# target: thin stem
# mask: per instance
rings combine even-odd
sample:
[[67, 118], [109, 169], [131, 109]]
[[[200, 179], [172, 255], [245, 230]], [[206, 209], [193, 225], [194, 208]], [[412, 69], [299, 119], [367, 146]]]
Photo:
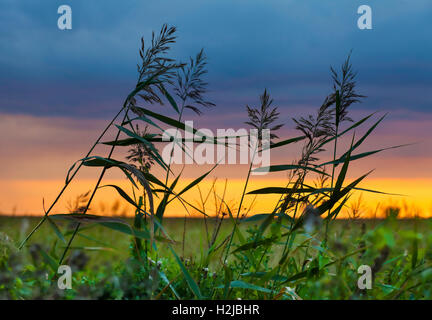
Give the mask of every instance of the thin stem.
[[[95, 195], [107, 169], [107, 167], [104, 167], [94, 188], [91, 196], [87, 204], [85, 209], [82, 214], [86, 214]], [[62, 263], [75, 237], [79, 230], [81, 223], [78, 223], [61, 257], [59, 261], [59, 265]], [[110, 159], [114, 151], [116, 145], [114, 143], [111, 148], [111, 149], [107, 158]], [[122, 131], [118, 130], [116, 135], [115, 142], [118, 141], [121, 132]], [[122, 121], [122, 126], [125, 121], [126, 120], [128, 111], [126, 111], [124, 117]], [[126, 106], [126, 101], [125, 104]]]
[[[22, 242], [19, 247], [20, 251], [25, 244], [32, 236], [41, 226], [45, 221], [48, 215], [54, 206], [58, 201], [62, 195], [74, 178], [82, 166], [82, 161], [67, 181], [56, 198], [45, 213], [44, 217], [42, 218], [36, 226], [27, 236]], [[84, 158], [89, 157], [91, 153], [114, 122], [121, 113], [125, 108], [125, 104], [122, 108], [111, 121], [103, 131], [88, 152]]]
[[224, 261], [227, 260], [227, 259], [234, 235], [236, 231], [239, 216], [242, 208], [242, 204], [244, 199], [248, 184], [249, 181], [252, 168], [259, 141], [257, 141], [251, 162], [249, 168], [247, 176], [243, 190], [240, 202], [235, 221], [232, 233], [231, 233], [229, 242], [227, 248]]
[[[169, 174], [171, 170], [171, 162], [174, 151], [174, 145], [173, 143], [173, 148], [170, 153], [170, 157], [168, 165], [167, 173], [165, 179], [165, 186], [168, 187], [169, 178]], [[181, 108], [178, 119], [179, 123], [181, 121], [182, 115], [184, 110], [185, 102], [187, 100], [183, 100]], [[178, 129], [177, 127], [176, 132], [174, 138], [174, 143], [177, 136]], [[167, 193], [170, 190], [166, 190]]]
[[[335, 139], [333, 157], [333, 161], [337, 160], [336, 159], [337, 152], [337, 148], [338, 136], [339, 126], [336, 126]], [[325, 245], [327, 243], [328, 233], [329, 220], [327, 217], [326, 221], [325, 234], [324, 241]], [[335, 169], [336, 165], [334, 162], [332, 167], [331, 184], [331, 189], [333, 189], [334, 181]], [[330, 215], [330, 211], [329, 209], [328, 215]]]
[[185, 242], [186, 226], [186, 216], [185, 214], [184, 221], [183, 229], [183, 233], [182, 242], [183, 240], [182, 247], [182, 254], [184, 258], [185, 254]]

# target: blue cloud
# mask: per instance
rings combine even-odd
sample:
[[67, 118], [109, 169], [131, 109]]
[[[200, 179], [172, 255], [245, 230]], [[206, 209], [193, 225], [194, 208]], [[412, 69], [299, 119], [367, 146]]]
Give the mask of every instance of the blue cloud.
[[[173, 51], [174, 56], [184, 59], [205, 47], [209, 61], [209, 80], [212, 91], [211, 95], [221, 108], [243, 110], [245, 104], [255, 102], [259, 93], [266, 87], [270, 89], [276, 100], [286, 105], [292, 103], [319, 104], [330, 88], [329, 65], [340, 65], [350, 50], [354, 48], [353, 59], [354, 66], [359, 72], [359, 90], [370, 97], [365, 108], [403, 108], [430, 113], [432, 98], [431, 88], [432, 82], [432, 49], [430, 21], [432, 5], [429, 0], [419, 0], [415, 2], [397, 1], [339, 1], [237, 0], [204, 1], [200, 0], [128, 1], [47, 1], [40, 4], [30, 0], [15, 1], [7, 0], [0, 3], [0, 110], [6, 112], [55, 115], [59, 114], [73, 116], [100, 116], [114, 112], [136, 77], [137, 48], [142, 34], [147, 38], [165, 22], [175, 25], [179, 28], [179, 39]], [[68, 2], [73, 10], [73, 29], [69, 31], [57, 30], [57, 7]], [[356, 22], [358, 17], [357, 6], [368, 3], [373, 9], [373, 30], [358, 30]]]

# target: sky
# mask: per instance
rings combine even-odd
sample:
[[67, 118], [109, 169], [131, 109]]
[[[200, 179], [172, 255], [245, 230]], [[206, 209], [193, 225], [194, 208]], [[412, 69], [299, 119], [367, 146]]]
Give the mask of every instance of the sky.
[[[242, 127], [246, 117], [245, 105], [257, 106], [259, 94], [267, 87], [281, 113], [280, 122], [284, 123], [280, 137], [297, 136], [292, 118], [313, 113], [331, 89], [330, 66], [339, 67], [352, 49], [352, 65], [358, 72], [358, 91], [368, 97], [363, 102], [352, 107], [352, 117], [356, 119], [378, 110], [378, 116], [388, 113], [386, 119], [364, 146], [363, 151], [407, 143], [416, 143], [408, 147], [388, 151], [356, 165], [349, 174], [353, 178], [373, 168], [372, 181], [396, 193], [409, 194], [408, 200], [420, 206], [426, 215], [431, 214], [432, 202], [430, 195], [432, 184], [432, 129], [432, 49], [430, 21], [432, 4], [429, 0], [404, 1], [400, 0], [362, 1], [219, 0], [149, 1], [93, 1], [71, 0], [35, 2], [28, 0], [1, 0], [0, 6], [0, 213], [41, 214], [42, 197], [48, 202], [62, 186], [65, 174], [74, 161], [82, 157], [109, 120], [117, 113], [125, 97], [135, 85], [137, 76], [136, 67], [141, 36], [147, 39], [165, 23], [178, 27], [178, 39], [170, 55], [184, 61], [204, 47], [208, 60], [209, 99], [217, 105], [200, 117], [187, 114], [200, 127], [213, 128]], [[231, 179], [234, 185], [247, 174], [245, 166], [226, 166], [214, 172], [214, 177]], [[58, 30], [58, 7], [64, 3], [72, 7], [72, 30]], [[371, 5], [373, 30], [360, 30], [357, 26], [359, 5]], [[295, 159], [299, 146], [281, 153], [272, 154], [272, 162], [280, 164]], [[284, 176], [257, 178], [258, 183], [283, 183]], [[82, 172], [82, 181], [92, 181], [95, 177], [93, 172]], [[197, 168], [187, 168], [184, 177], [193, 178]], [[168, 115], [173, 115], [167, 106], [154, 106]], [[110, 179], [122, 179], [114, 173]], [[242, 187], [233, 187], [233, 194]], [[394, 201], [384, 198], [376, 201]], [[84, 185], [73, 192], [85, 189]]]

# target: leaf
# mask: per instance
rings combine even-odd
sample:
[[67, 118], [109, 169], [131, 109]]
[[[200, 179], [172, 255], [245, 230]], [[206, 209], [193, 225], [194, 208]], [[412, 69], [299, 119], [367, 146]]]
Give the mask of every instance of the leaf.
[[170, 245], [169, 248], [170, 250], [174, 256], [177, 263], [179, 265], [182, 272], [188, 285], [198, 300], [199, 299], [203, 299], [203, 297], [198, 286], [189, 273], [178, 256], [172, 248]]
[[140, 120], [145, 122], [157, 128], [162, 132], [164, 131], [163, 129], [150, 119], [144, 115], [137, 117], [129, 120], [123, 123], [123, 125], [127, 125], [127, 124], [131, 123], [136, 120]]
[[68, 184], [70, 181], [70, 174], [75, 167], [78, 161], [74, 163], [70, 168], [67, 173], [67, 175], [65, 179], [65, 184]]
[[177, 292], [174, 287], [168, 279], [164, 272], [160, 270], [158, 270], [159, 275], [161, 278], [165, 283], [165, 284], [169, 286], [175, 296], [178, 300], [181, 300], [181, 298]]
[[252, 216], [241, 220], [241, 222], [255, 222], [260, 221], [267, 218], [269, 215], [273, 215], [271, 214], [255, 214]]
[[[331, 192], [335, 190], [335, 188], [320, 188], [316, 189], [312, 187], [303, 188], [299, 188], [273, 187], [267, 187], [255, 190], [246, 193], [249, 194], [279, 194], [310, 193], [310, 195], [318, 194], [320, 193]], [[365, 192], [381, 194], [386, 195], [400, 196], [404, 196], [403, 194], [399, 194], [391, 193], [384, 192], [370, 189], [354, 187], [353, 190], [356, 190]]]
[[101, 144], [113, 146], [129, 146], [141, 143], [141, 141], [135, 138], [128, 138], [126, 139], [118, 140], [103, 142], [101, 142]]
[[[75, 249], [91, 251], [107, 251], [111, 252], [116, 251], [116, 249], [109, 247], [99, 247], [81, 246], [70, 246], [69, 249]], [[67, 247], [63, 247], [61, 248], [65, 248]]]
[[272, 236], [272, 237], [260, 240], [252, 241], [244, 244], [235, 249], [232, 253], [241, 252], [239, 251], [244, 251], [257, 248], [258, 247], [264, 245], [269, 245], [277, 241], [280, 237], [281, 236]]
[[334, 193], [332, 194], [331, 198], [318, 207], [318, 209], [321, 213], [321, 214], [329, 210], [343, 197], [348, 194], [349, 190], [350, 191], [367, 176], [373, 171], [370, 171], [354, 181], [342, 190], [340, 192]]
[[[400, 145], [384, 148], [380, 149], [362, 153], [355, 155], [353, 155], [350, 157], [351, 161], [357, 160], [374, 154], [384, 151], [397, 148], [408, 146], [414, 144], [402, 144], [404, 145]], [[345, 162], [346, 159], [345, 158], [341, 158], [339, 159], [334, 161], [330, 161], [322, 164], [319, 164], [318, 167], [320, 167], [331, 164], [339, 164]]]
[[[236, 231], [236, 233], [240, 241], [240, 243], [244, 244], [246, 240], [241, 232], [240, 228], [236, 227], [237, 225], [237, 219], [235, 219], [230, 208], [226, 202], [226, 201], [220, 198], [224, 204], [228, 212], [230, 220], [234, 227]], [[234, 236], [233, 234], [232, 236]], [[253, 260], [252, 258], [251, 260]]]
[[288, 278], [285, 276], [274, 274], [270, 275], [270, 272], [247, 272], [249, 273], [244, 273], [240, 275], [243, 277], [262, 278], [266, 278], [270, 280], [270, 279], [276, 281], [286, 281]]
[[183, 194], [198, 184], [204, 179], [216, 168], [217, 164], [214, 167], [207, 172], [194, 180], [189, 184], [173, 198], [168, 202], [170, 202], [176, 198]]
[[248, 192], [247, 194], [279, 194], [300, 193], [314, 193], [334, 190], [331, 188], [323, 188], [319, 189], [309, 188], [296, 188], [276, 187], [267, 187], [263, 188]]
[[328, 219], [335, 219], [340, 212], [343, 207], [347, 201], [350, 197], [349, 195], [344, 198], [344, 199], [340, 204], [333, 212], [329, 214]]
[[80, 233], [79, 231], [76, 235], [78, 236], [86, 239], [97, 243], [102, 245], [104, 247], [109, 248], [113, 250], [117, 250], [115, 248], [108, 245], [104, 242], [97, 239], [88, 235], [82, 233], [82, 230], [83, 232], [85, 228], [80, 228]]
[[229, 292], [230, 284], [233, 278], [233, 273], [230, 267], [224, 264], [223, 267], [225, 272], [224, 287], [223, 286], [224, 290], [223, 296], [225, 300], [226, 298], [227, 300]]
[[[177, 184], [178, 181], [181, 175], [180, 173], [175, 180], [174, 180], [169, 189], [171, 191], [165, 193], [163, 198], [161, 202], [160, 202], [156, 211], [156, 216], [161, 223], [163, 218], [163, 217], [168, 201], [169, 195], [173, 193], [172, 189], [173, 190]], [[157, 225], [155, 228], [155, 233], [157, 230]]]
[[[354, 145], [351, 150], [351, 152], [361, 145], [363, 142], [370, 134], [378, 125], [386, 116], [388, 114], [386, 114], [380, 118], [363, 136], [362, 138], [357, 141]], [[341, 158], [342, 159], [346, 157], [348, 153], [347, 151]]]
[[[129, 146], [142, 143], [142, 141], [136, 138], [126, 138], [126, 139], [103, 142], [102, 144], [108, 145], [123, 146]], [[200, 143], [223, 144], [218, 142], [217, 139], [202, 139], [198, 140], [194, 139], [187, 139], [179, 137], [175, 139], [178, 142], [187, 143], [185, 142]], [[145, 138], [148, 142], [157, 143], [161, 143], [172, 142], [174, 138], [173, 137], [175, 136], [169, 136], [173, 138], [172, 139], [168, 139], [161, 137], [145, 137]], [[225, 144], [226, 146], [230, 143], [226, 142]]]
[[[274, 292], [268, 289], [253, 284], [247, 283], [243, 281], [237, 280], [233, 281], [231, 281], [230, 286], [232, 288], [237, 288], [253, 290], [266, 293], [271, 293]], [[225, 287], [221, 285], [216, 288], [223, 288]]]
[[70, 214], [54, 214], [50, 215], [50, 218], [55, 219], [65, 220], [72, 221], [80, 223], [93, 223], [110, 222], [126, 224], [127, 226], [127, 223], [120, 219], [111, 217], [101, 216], [89, 214], [83, 214], [74, 213]]
[[287, 145], [293, 143], [298, 142], [305, 139], [307, 137], [305, 136], [300, 136], [298, 137], [297, 137], [285, 140], [272, 144], [270, 144], [270, 146], [266, 148], [263, 148], [260, 152], [268, 149], [272, 149], [277, 148], [281, 146]]
[[62, 233], [58, 227], [52, 220], [49, 216], [46, 215], [46, 219], [47, 219], [51, 227], [55, 233], [62, 242], [66, 243], [66, 239], [64, 237]]
[[338, 176], [333, 193], [338, 193], [340, 190], [345, 179], [350, 161], [351, 151], [352, 153], [353, 148], [354, 134], [353, 136], [350, 148], [345, 159], [344, 164]]
[[[132, 227], [126, 222], [120, 219], [110, 217], [93, 215], [89, 214], [54, 214], [49, 216], [53, 219], [58, 219], [72, 221], [77, 222], [81, 224], [86, 223], [96, 223], [100, 225], [116, 231], [121, 232], [125, 234], [143, 239], [150, 240], [150, 233], [146, 230], [138, 230]], [[174, 243], [174, 241], [168, 238], [157, 236], [156, 239], [162, 242], [167, 242]]]
[[257, 168], [252, 170], [252, 172], [274, 172], [292, 170], [302, 169], [303, 170], [307, 170], [318, 173], [324, 175], [328, 176], [330, 175], [320, 170], [314, 169], [316, 168], [302, 166], [296, 165], [271, 165], [273, 166], [263, 167]]
[[366, 121], [376, 113], [373, 113], [360, 120], [344, 131], [336, 136], [334, 136], [326, 140], [319, 145], [320, 146], [315, 149], [320, 149], [326, 144], [340, 137], [346, 133], [359, 126]]
[[89, 157], [81, 159], [82, 163], [84, 166], [93, 167], [105, 167], [109, 168], [115, 166], [117, 166], [123, 162], [112, 159], [109, 159], [98, 156], [91, 156], [93, 157]]
[[255, 239], [257, 239], [261, 238], [265, 231], [272, 222], [273, 222], [276, 212], [273, 212], [273, 213], [267, 216], [265, 220], [264, 220], [260, 226], [259, 231], [257, 234]]
[[381, 194], [385, 195], [400, 196], [407, 196], [403, 194], [390, 193], [374, 190], [362, 188], [361, 188], [356, 187], [352, 189], [365, 192]]
[[200, 137], [205, 137], [203, 134], [194, 128], [187, 126], [186, 124], [169, 117], [156, 113], [144, 108], [138, 107], [134, 107], [138, 110], [143, 113], [160, 121], [166, 124], [174, 127], [184, 131], [185, 129], [196, 134], [202, 136]]
[[178, 114], [180, 114], [179, 108], [178, 108], [177, 104], [173, 98], [165, 88], [162, 83], [160, 86], [162, 92], [165, 96], [171, 105]]
[[416, 268], [418, 256], [418, 241], [417, 237], [413, 240], [412, 251], [412, 255], [411, 266], [413, 270]]
[[140, 211], [142, 211], [142, 209], [136, 204], [134, 200], [132, 200], [124, 190], [119, 187], [115, 185], [103, 185], [105, 186], [101, 186], [98, 188], [110, 187], [115, 188], [120, 195], [121, 196], [128, 202], [131, 204]]
[[43, 258], [46, 264], [51, 268], [53, 272], [57, 273], [58, 269], [58, 265], [57, 263], [46, 251], [39, 247], [39, 251]]
[[157, 178], [155, 176], [148, 172], [143, 172], [143, 174], [148, 181], [152, 183], [154, 183], [166, 189], [168, 189], [168, 187], [162, 182]]
[[88, 166], [101, 166], [107, 168], [116, 167], [123, 171], [123, 172], [132, 184], [134, 187], [138, 188], [134, 180], [131, 175], [132, 173], [136, 178], [146, 190], [149, 200], [150, 212], [152, 216], [154, 213], [153, 197], [151, 189], [149, 184], [144, 173], [135, 167], [129, 164], [119, 161], [111, 159], [104, 158], [96, 156], [91, 157], [82, 159], [83, 165]]

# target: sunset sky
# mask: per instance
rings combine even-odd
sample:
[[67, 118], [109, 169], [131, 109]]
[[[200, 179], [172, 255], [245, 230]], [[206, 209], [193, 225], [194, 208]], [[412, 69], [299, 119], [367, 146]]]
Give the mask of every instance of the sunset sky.
[[[137, 76], [136, 68], [141, 35], [150, 40], [152, 30], [158, 31], [163, 22], [177, 26], [179, 36], [170, 56], [184, 61], [204, 47], [208, 60], [209, 99], [217, 105], [199, 117], [188, 113], [185, 120], [193, 120], [197, 128], [241, 128], [247, 120], [246, 105], [257, 106], [259, 95], [267, 88], [280, 112], [279, 122], [285, 124], [278, 134], [282, 138], [298, 136], [292, 118], [313, 113], [331, 90], [330, 66], [339, 67], [352, 48], [352, 65], [358, 72], [358, 91], [368, 97], [362, 103], [351, 106], [351, 117], [357, 120], [377, 110], [376, 119], [388, 112], [387, 117], [359, 151], [365, 151], [409, 143], [413, 145], [380, 153], [367, 159], [353, 162], [348, 176], [352, 179], [374, 168], [369, 180], [360, 186], [407, 196], [363, 196], [368, 208], [375, 208], [378, 203], [384, 205], [405, 203], [425, 217], [432, 216], [432, 33], [431, 27], [432, 7], [430, 0], [404, 1], [400, 0], [362, 1], [221, 0], [155, 1], [57, 1], [3, 0], [0, 7], [0, 214], [42, 214], [42, 197], [48, 205], [63, 185], [66, 172], [75, 161], [83, 157], [99, 134], [120, 108], [125, 97], [135, 85]], [[224, 178], [229, 180], [229, 200], [235, 201], [240, 194], [248, 165], [226, 165], [216, 169], [202, 188], [208, 189], [213, 179], [218, 177], [218, 190], [222, 191]], [[86, 169], [77, 176], [77, 182], [61, 201], [54, 212], [62, 212], [68, 200], [92, 188], [100, 171]], [[357, 7], [368, 3], [373, 9], [373, 30], [359, 30], [357, 26]], [[57, 7], [67, 3], [72, 7], [73, 29], [61, 31], [57, 27]], [[288, 164], [297, 158], [301, 148], [300, 144], [271, 154], [272, 164]], [[265, 186], [284, 186], [286, 175], [270, 175], [252, 178], [250, 190]], [[184, 173], [185, 178], [192, 179], [205, 172], [208, 166], [188, 166]], [[271, 199], [262, 196], [253, 210], [261, 212], [267, 210]], [[97, 212], [99, 204], [112, 199], [105, 189], [96, 200], [93, 212]], [[106, 184], [114, 182], [127, 186], [120, 174], [109, 173]], [[173, 115], [168, 106], [151, 106], [156, 110]], [[181, 206], [174, 205], [172, 215], [184, 215]], [[98, 147], [96, 153], [106, 156], [106, 148]], [[372, 125], [371, 121], [358, 131], [359, 135]], [[197, 192], [193, 191], [189, 198], [196, 200]], [[116, 153], [115, 158], [121, 158], [123, 153]], [[112, 137], [112, 131], [104, 141]]]

